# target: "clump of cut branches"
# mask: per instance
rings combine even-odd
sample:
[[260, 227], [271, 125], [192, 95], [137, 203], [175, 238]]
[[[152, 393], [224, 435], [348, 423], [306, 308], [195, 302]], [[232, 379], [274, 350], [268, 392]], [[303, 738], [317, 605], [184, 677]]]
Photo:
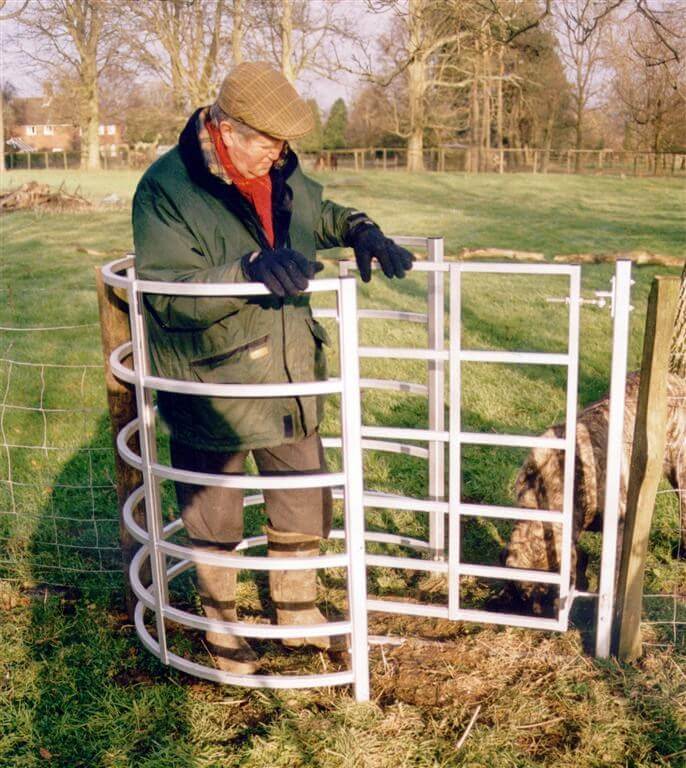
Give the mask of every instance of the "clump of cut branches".
[[64, 190], [64, 184], [57, 188], [31, 181], [0, 195], [0, 211], [8, 212], [37, 209], [76, 210], [92, 206], [90, 202], [77, 193], [70, 193]]

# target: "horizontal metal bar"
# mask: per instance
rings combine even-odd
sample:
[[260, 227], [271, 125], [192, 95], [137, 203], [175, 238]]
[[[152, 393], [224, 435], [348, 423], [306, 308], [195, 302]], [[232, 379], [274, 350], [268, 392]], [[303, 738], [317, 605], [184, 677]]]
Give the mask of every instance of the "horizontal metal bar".
[[464, 444], [533, 448], [538, 447], [562, 450], [566, 450], [566, 441], [561, 438], [548, 438], [537, 436], [513, 435], [484, 433], [460, 432], [459, 437], [460, 442]]
[[245, 384], [219, 384], [172, 379], [150, 376], [145, 376], [143, 380], [143, 386], [159, 391], [205, 396], [240, 398], [302, 397], [343, 392], [341, 379], [334, 378], [323, 381], [268, 384], [255, 383]]
[[147, 545], [149, 541], [149, 536], [146, 530], [141, 527], [135, 520], [133, 514], [133, 509], [144, 499], [145, 485], [141, 485], [132, 492], [127, 498], [122, 508], [122, 516], [125, 527], [135, 540], [144, 545]]
[[562, 515], [561, 511], [544, 510], [516, 507], [512, 507], [472, 504], [459, 504], [460, 514], [466, 516], [485, 517], [498, 519], [523, 520], [538, 521], [562, 524]]
[[360, 382], [361, 389], [376, 389], [401, 392], [411, 394], [423, 396], [428, 396], [428, 387], [425, 385], [409, 382], [384, 379], [362, 378]]
[[428, 322], [426, 314], [417, 313], [395, 310], [360, 309], [358, 312], [358, 319], [383, 319], [398, 320], [425, 324]]
[[408, 547], [422, 551], [433, 551], [429, 543], [425, 541], [400, 534], [395, 534], [378, 531], [365, 531], [365, 540], [378, 543], [390, 544]]
[[389, 359], [432, 360], [436, 361], [441, 360], [445, 361], [449, 359], [449, 354], [447, 350], [436, 350], [416, 348], [384, 347], [359, 347], [358, 352], [360, 358], [374, 359], [378, 358]]
[[208, 485], [218, 487], [252, 489], [294, 489], [327, 487], [343, 485], [345, 481], [345, 473], [297, 473], [275, 476], [264, 475], [232, 474], [222, 475], [184, 470], [157, 463], [151, 463], [151, 471], [157, 477], [199, 485]]
[[431, 500], [370, 491], [366, 491], [363, 496], [364, 506], [371, 508], [385, 508], [421, 512], [430, 512], [447, 513], [449, 509], [448, 501]]
[[[413, 262], [412, 272], [418, 273], [421, 272], [448, 272], [450, 268], [450, 263], [446, 262], [435, 262], [420, 260]], [[356, 262], [351, 260], [347, 260], [341, 263], [349, 270], [354, 271], [358, 270]], [[381, 269], [380, 265], [373, 261], [371, 267], [373, 271], [377, 271]], [[396, 243], [405, 245], [413, 243], [400, 243], [403, 238], [399, 238]]]
[[[354, 682], [354, 676], [352, 670], [322, 674], [290, 675], [256, 675], [252, 674], [240, 675], [230, 673], [191, 661], [168, 651], [168, 661], [170, 666], [191, 675], [223, 684], [254, 688], [275, 689], [297, 689], [322, 687], [336, 685], [350, 684]], [[159, 659], [160, 653], [159, 643], [149, 633], [143, 619], [144, 605], [140, 603], [136, 606], [135, 617], [136, 631], [144, 646]]]
[[423, 560], [416, 558], [389, 556], [373, 554], [366, 555], [366, 562], [367, 566], [373, 566], [409, 570], [423, 571], [448, 574], [448, 563], [444, 561]]
[[331, 319], [338, 320], [338, 310], [335, 308], [316, 308], [312, 307], [312, 314], [315, 319], [320, 318], [327, 318]]
[[460, 272], [488, 273], [497, 274], [530, 274], [553, 275], [565, 275], [570, 276], [579, 270], [578, 265], [530, 263], [520, 263], [516, 264], [499, 262], [473, 262], [460, 262]]
[[121, 288], [127, 290], [130, 284], [129, 279], [116, 273], [126, 270], [134, 265], [135, 259], [134, 254], [127, 254], [127, 256], [107, 264], [102, 267], [102, 273], [104, 282], [111, 287]]
[[449, 618], [448, 610], [447, 606], [411, 603], [407, 602], [385, 600], [371, 599], [367, 599], [367, 611], [372, 611], [405, 615], [422, 616], [447, 619]]
[[509, 364], [564, 365], [569, 365], [569, 356], [565, 354], [521, 352], [478, 350], [462, 350], [459, 354], [459, 359], [464, 362], [475, 362]]
[[[144, 294], [205, 297], [230, 297], [272, 295], [264, 284], [255, 282], [235, 283], [214, 283], [172, 282], [137, 280], [133, 281], [133, 288], [137, 293]], [[339, 292], [339, 278], [332, 279], [324, 279], [310, 280], [307, 286], [301, 293], [308, 293]]]
[[557, 619], [543, 618], [523, 615], [502, 613], [476, 609], [465, 609], [461, 608], [457, 610], [456, 620], [477, 623], [493, 624], [554, 631], [564, 631], [567, 624]]
[[208, 551], [202, 548], [192, 548], [161, 540], [157, 545], [160, 550], [173, 557], [223, 567], [241, 570], [256, 570], [260, 571], [281, 570], [300, 570], [304, 569], [345, 568], [349, 565], [347, 553], [333, 553], [304, 557], [280, 557], [246, 556], [220, 552]]
[[135, 371], [125, 366], [122, 361], [125, 358], [132, 355], [132, 341], [127, 341], [112, 351], [109, 358], [110, 367], [114, 375], [122, 381], [135, 385], [137, 379]]
[[140, 426], [140, 418], [135, 418], [124, 426], [117, 435], [116, 442], [118, 452], [120, 456], [128, 465], [138, 469], [142, 469], [142, 459], [140, 455], [135, 453], [128, 445], [128, 441], [131, 439], [132, 435], [138, 431]]
[[[429, 455], [428, 449], [415, 445], [384, 440], [364, 439], [360, 442], [363, 450], [372, 450], [407, 455], [423, 459], [427, 459]], [[324, 448], [342, 448], [342, 438], [326, 437], [321, 439]]]
[[[163, 612], [166, 618], [179, 624], [201, 630], [242, 637], [270, 639], [281, 639], [302, 637], [303, 633], [302, 625], [284, 625], [258, 624], [238, 621], [234, 622], [226, 622], [214, 620], [166, 605]], [[351, 631], [352, 627], [351, 621], [338, 621], [307, 625], [307, 636], [318, 637], [347, 634]]]
[[512, 568], [476, 564], [460, 563], [458, 567], [460, 575], [465, 576], [472, 576], [493, 579], [502, 579], [518, 581], [525, 581], [546, 584], [560, 585], [561, 581], [560, 573], [555, 573], [536, 570]]
[[393, 438], [397, 440], [440, 441], [445, 442], [449, 442], [449, 434], [447, 431], [423, 429], [368, 426], [362, 426], [362, 437], [385, 439], [386, 438]]

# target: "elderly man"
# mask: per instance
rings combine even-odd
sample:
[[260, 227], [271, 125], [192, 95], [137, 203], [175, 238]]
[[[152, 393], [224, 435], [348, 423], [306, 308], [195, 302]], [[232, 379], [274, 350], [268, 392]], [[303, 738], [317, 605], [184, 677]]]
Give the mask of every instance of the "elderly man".
[[[352, 246], [364, 282], [371, 278], [371, 260], [376, 258], [386, 276], [402, 278], [412, 265], [412, 255], [389, 240], [365, 214], [322, 199], [322, 187], [304, 175], [288, 142], [303, 136], [314, 127], [311, 111], [287, 80], [266, 63], [244, 63], [234, 68], [224, 80], [214, 105], [195, 111], [180, 136], [178, 145], [150, 166], [138, 185], [132, 209], [137, 276], [149, 280], [207, 282], [262, 282], [270, 291], [269, 297], [239, 298], [146, 297], [147, 323], [152, 367], [156, 374], [177, 379], [217, 383], [279, 383], [325, 379], [326, 331], [312, 317], [308, 295], [301, 293], [322, 266], [314, 260], [318, 249]], [[315, 397], [286, 397], [267, 399], [197, 397], [159, 392], [158, 408], [170, 431], [171, 461], [176, 468], [213, 473], [241, 473], [250, 451], [261, 474], [327, 471], [318, 429], [323, 403]], [[298, 557], [318, 554], [320, 538], [329, 536], [332, 514], [330, 489], [315, 488], [296, 490], [266, 490], [268, 555]], [[243, 492], [239, 489], [176, 483], [176, 492], [182, 517], [193, 546], [231, 552], [243, 537]], [[316, 606], [316, 571], [270, 572], [270, 589], [278, 623], [307, 625], [327, 621]], [[196, 569], [199, 595], [207, 617], [236, 622], [236, 570], [198, 564]], [[257, 657], [243, 638], [208, 631], [206, 639], [220, 669], [247, 675], [257, 670]], [[332, 647], [329, 637], [286, 640], [283, 645]]]

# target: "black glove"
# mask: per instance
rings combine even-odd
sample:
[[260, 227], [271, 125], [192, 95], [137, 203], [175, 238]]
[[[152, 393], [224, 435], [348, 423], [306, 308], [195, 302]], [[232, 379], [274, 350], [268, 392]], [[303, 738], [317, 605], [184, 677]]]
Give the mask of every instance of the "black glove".
[[295, 296], [307, 288], [308, 282], [318, 272], [325, 268], [322, 263], [310, 261], [302, 254], [289, 248], [278, 248], [265, 250], [244, 256], [242, 262], [243, 272], [250, 281], [264, 283], [270, 292], [280, 297], [289, 296]]
[[373, 257], [377, 259], [386, 277], [390, 278], [394, 277], [403, 278], [406, 271], [411, 270], [414, 257], [409, 251], [397, 245], [390, 239], [384, 236], [383, 232], [375, 225], [370, 223], [363, 223], [354, 228], [347, 236], [346, 243], [354, 249], [355, 257], [362, 281], [368, 283], [371, 279], [371, 262]]

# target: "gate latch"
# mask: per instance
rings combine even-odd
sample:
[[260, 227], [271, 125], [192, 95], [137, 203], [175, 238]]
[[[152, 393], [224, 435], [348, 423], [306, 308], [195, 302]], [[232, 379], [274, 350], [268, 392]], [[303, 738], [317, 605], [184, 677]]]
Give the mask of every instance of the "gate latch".
[[[611, 317], [614, 317], [615, 297], [615, 276], [610, 277], [611, 287], [610, 291], [594, 291], [595, 299], [580, 297], [578, 301], [582, 305], [591, 305], [601, 309], [605, 308], [609, 304]], [[549, 303], [563, 303], [568, 305], [572, 302], [568, 295], [567, 297], [547, 297], [546, 300]], [[635, 281], [631, 280], [631, 285], [635, 285]], [[629, 310], [633, 310], [633, 306], [630, 304]]]

